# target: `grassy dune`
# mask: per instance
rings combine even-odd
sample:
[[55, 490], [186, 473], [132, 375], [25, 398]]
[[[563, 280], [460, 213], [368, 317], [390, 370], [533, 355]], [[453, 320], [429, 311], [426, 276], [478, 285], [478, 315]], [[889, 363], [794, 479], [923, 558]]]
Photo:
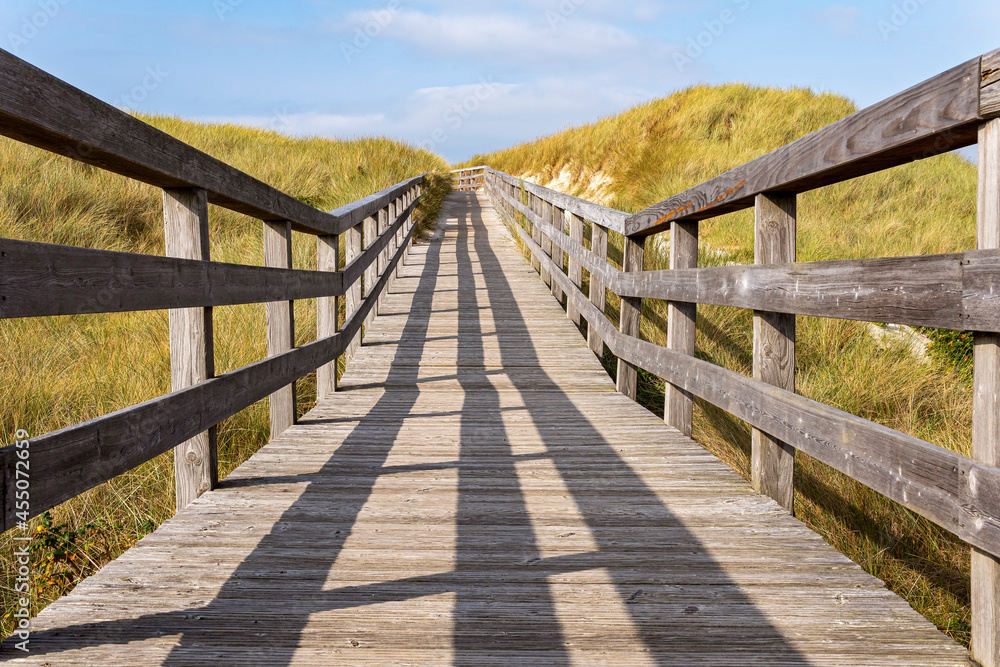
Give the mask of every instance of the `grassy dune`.
[[[168, 393], [170, 378], [166, 311], [0, 321], [0, 379], [0, 432], [6, 444], [20, 428], [35, 436]], [[160, 255], [165, 251], [160, 190], [0, 137], [0, 237]], [[435, 155], [382, 138], [342, 141], [293, 139], [275, 133], [224, 125], [207, 126], [163, 117], [143, 117], [145, 121], [320, 209], [329, 210], [426, 171], [435, 171], [425, 205], [418, 211], [417, 220], [432, 219], [450, 186], [445, 163]], [[166, 454], [53, 510], [49, 524], [36, 520], [33, 612], [40, 609], [168, 517], [174, 512], [172, 458]], [[217, 308], [214, 312], [217, 373], [232, 370], [266, 357], [264, 304]], [[211, 210], [211, 255], [214, 260], [263, 265], [261, 222], [214, 206]], [[227, 474], [266, 442], [269, 433], [266, 400], [223, 422], [219, 434], [221, 476]], [[0, 596], [5, 615], [0, 626], [3, 637], [10, 633], [14, 580], [11, 535], [0, 536]], [[315, 300], [296, 302], [297, 344], [315, 341]], [[294, 267], [315, 267], [315, 240], [310, 235], [294, 234]], [[316, 394], [313, 376], [298, 383], [300, 411], [310, 408]]]
[[[468, 164], [483, 164], [633, 213], [855, 112], [849, 100], [799, 89], [785, 90], [729, 85], [694, 87], [601, 121], [470, 160]], [[798, 259], [819, 260], [943, 253], [975, 248], [976, 167], [956, 155], [944, 155], [805, 194], [799, 198]], [[877, 346], [864, 323], [803, 317], [797, 319], [797, 389], [800, 394], [968, 455], [971, 447], [971, 386], [968, 366], [942, 353], [920, 361], [902, 347]], [[796, 514], [834, 545], [888, 585], [944, 631], [967, 645], [969, 640], [968, 547], [939, 528], [808, 457], [799, 454], [796, 467], [797, 485]], [[732, 308], [699, 306], [697, 356], [738, 372], [751, 374], [752, 313]], [[701, 223], [700, 266], [753, 263], [753, 213], [745, 210]], [[748, 478], [750, 430], [744, 423], [703, 402], [697, 402], [694, 438]], [[646, 300], [643, 311], [643, 338], [665, 345], [666, 304]], [[658, 378], [642, 374], [639, 400], [662, 415], [663, 387]], [[668, 267], [668, 234], [647, 243], [646, 269]], [[611, 261], [620, 261], [620, 238], [612, 234]], [[609, 300], [609, 315], [617, 317], [617, 300]]]

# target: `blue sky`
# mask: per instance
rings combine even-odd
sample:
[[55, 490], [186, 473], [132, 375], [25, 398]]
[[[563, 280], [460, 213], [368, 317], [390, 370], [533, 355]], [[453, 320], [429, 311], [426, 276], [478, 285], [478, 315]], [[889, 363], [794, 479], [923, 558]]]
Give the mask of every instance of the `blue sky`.
[[0, 6], [0, 47], [111, 103], [142, 111], [202, 120], [224, 120], [266, 127], [291, 134], [331, 136], [386, 135], [431, 148], [453, 162], [597, 119], [697, 83], [743, 82], [837, 92], [866, 106], [1000, 45], [1000, 2], [993, 0], [875, 0], [860, 2], [736, 0], [653, 2], [646, 0], [564, 0], [473, 2], [466, 0], [290, 1], [266, 3], [260, 0], [4, 0]]

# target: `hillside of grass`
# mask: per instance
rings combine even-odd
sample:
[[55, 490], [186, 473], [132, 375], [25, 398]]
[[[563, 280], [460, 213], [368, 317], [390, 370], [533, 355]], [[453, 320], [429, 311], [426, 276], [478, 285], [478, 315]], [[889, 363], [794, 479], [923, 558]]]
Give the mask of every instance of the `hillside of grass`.
[[[166, 310], [0, 321], [0, 431], [4, 443], [12, 442], [17, 428], [36, 436], [151, 399], [170, 391], [170, 373]], [[164, 254], [161, 193], [158, 189], [0, 137], [0, 237], [121, 251]], [[433, 220], [450, 185], [446, 164], [436, 155], [383, 138], [349, 140], [295, 139], [271, 132], [225, 125], [204, 125], [163, 117], [141, 117], [146, 122], [320, 209], [333, 209], [425, 171], [435, 172], [416, 217], [419, 223]], [[168, 453], [55, 509], [50, 516], [35, 520], [33, 614], [174, 513], [172, 458]], [[223, 373], [266, 358], [264, 304], [214, 308], [216, 372]], [[213, 260], [263, 265], [261, 222], [212, 205], [210, 209], [211, 255]], [[220, 476], [224, 476], [268, 441], [267, 401], [262, 401], [219, 425]], [[11, 535], [0, 536], [0, 599], [5, 615], [0, 626], [3, 637], [10, 633], [15, 588]], [[315, 299], [295, 302], [296, 342], [300, 345], [316, 339]], [[293, 234], [294, 267], [316, 267], [316, 240], [305, 234]], [[299, 414], [311, 407], [315, 398], [315, 379], [311, 376], [298, 383]]]
[[[626, 211], [636, 212], [855, 112], [854, 104], [842, 97], [799, 89], [781, 90], [739, 85], [693, 87], [600, 121], [469, 160], [467, 165], [485, 164], [531, 181]], [[968, 359], [952, 350], [968, 345], [968, 338], [926, 330], [933, 343], [926, 358], [918, 358], [903, 344], [879, 343], [866, 323], [797, 317], [797, 391], [806, 396], [968, 455], [971, 448], [971, 379]], [[955, 252], [975, 248], [976, 167], [950, 153], [801, 195], [798, 206], [798, 258], [803, 261]], [[805, 455], [797, 455], [795, 514], [954, 638], [969, 645], [969, 548], [936, 526]], [[748, 376], [752, 369], [752, 312], [730, 308], [699, 305], [697, 356]], [[753, 212], [749, 209], [700, 223], [699, 266], [753, 263]], [[694, 433], [696, 440], [749, 479], [750, 430], [746, 424], [699, 400], [696, 406]], [[666, 304], [648, 300], [643, 302], [643, 338], [665, 345]], [[645, 269], [668, 268], [669, 234], [660, 234], [647, 243]], [[645, 372], [640, 378], [640, 402], [662, 415], [663, 384]], [[612, 233], [608, 258], [620, 266], [621, 239]], [[616, 321], [618, 300], [609, 297], [608, 315]], [[609, 372], [614, 373], [613, 359], [605, 359]]]

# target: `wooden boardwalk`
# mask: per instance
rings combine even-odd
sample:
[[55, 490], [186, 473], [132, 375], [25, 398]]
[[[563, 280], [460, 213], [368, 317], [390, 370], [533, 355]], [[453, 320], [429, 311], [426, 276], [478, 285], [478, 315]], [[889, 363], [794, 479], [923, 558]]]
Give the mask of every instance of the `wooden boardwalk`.
[[[337, 391], [228, 478], [37, 617], [29, 655], [10, 664], [92, 665], [587, 664], [670, 665], [968, 665], [967, 653], [885, 588], [702, 448], [617, 392], [596, 358], [518, 251], [484, 199], [462, 192], [451, 197], [435, 240], [415, 247]], [[2, 658], [16, 657], [8, 642]]]

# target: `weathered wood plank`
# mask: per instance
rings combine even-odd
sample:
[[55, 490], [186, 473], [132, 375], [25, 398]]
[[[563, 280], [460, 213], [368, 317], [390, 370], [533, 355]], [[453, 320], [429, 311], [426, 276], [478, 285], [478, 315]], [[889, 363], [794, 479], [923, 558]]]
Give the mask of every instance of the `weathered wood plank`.
[[[599, 262], [606, 264], [607, 254], [607, 230], [598, 224], [592, 223], [591, 254]], [[590, 287], [589, 300], [602, 315], [605, 311], [606, 293], [606, 286], [601, 276], [589, 271]], [[588, 322], [588, 344], [592, 350], [599, 358], [603, 358], [604, 352], [604, 344], [596, 328]]]
[[[795, 392], [795, 315], [755, 310], [753, 324], [753, 378]], [[755, 264], [792, 263], [796, 258], [796, 194], [770, 194], [757, 195], [755, 218]], [[751, 435], [751, 481], [757, 491], [774, 499], [789, 512], [794, 512], [794, 448], [754, 426]]]
[[[543, 199], [541, 203], [542, 218], [550, 221], [551, 225], [558, 231], [560, 235], [565, 236], [566, 229], [565, 210]], [[543, 238], [548, 240], [548, 249], [556, 269], [562, 274], [565, 270], [565, 255], [559, 245], [553, 242], [551, 237], [543, 234]], [[552, 281], [551, 286], [552, 294], [561, 305], [564, 300], [563, 292], [559, 281]]]
[[980, 117], [980, 58], [976, 58], [876, 104], [631, 216], [624, 225], [627, 235], [649, 235], [666, 229], [672, 220], [698, 220], [753, 206], [755, 195], [768, 191], [798, 193], [974, 144]]
[[981, 67], [980, 113], [983, 118], [992, 118], [1000, 115], [1000, 49], [983, 56]]
[[[336, 359], [343, 351], [375, 304], [374, 295], [382, 293], [400, 256], [397, 251], [373, 288], [373, 293], [344, 325], [339, 333], [164, 396], [32, 439], [32, 493], [31, 516], [35, 516], [184, 442], [297, 379]], [[8, 484], [4, 501], [3, 530], [16, 525], [14, 488]], [[0, 468], [12, 479], [17, 459], [15, 447], [0, 448]]]
[[350, 229], [363, 223], [365, 219], [376, 214], [390, 203], [395, 201], [404, 193], [410, 190], [415, 186], [424, 183], [426, 179], [426, 174], [421, 174], [384, 189], [367, 197], [351, 202], [329, 212], [329, 214], [338, 220], [338, 233], [345, 233]]
[[[983, 464], [946, 449], [795, 394], [686, 355], [682, 355], [617, 331], [583, 296], [567, 291], [588, 321], [593, 321], [613, 354], [680, 387], [823, 462], [932, 521], [966, 541], [994, 555], [1000, 555], [1000, 467]], [[521, 235], [522, 242], [532, 245], [531, 239]]]
[[[277, 356], [294, 348], [294, 302], [283, 300], [265, 303], [267, 353], [269, 357]], [[263, 221], [263, 254], [265, 266], [287, 269], [292, 268], [292, 237], [291, 224], [287, 222], [275, 222]], [[296, 411], [296, 398], [295, 383], [291, 382], [269, 396], [270, 438], [275, 437], [295, 423]]]
[[[1000, 334], [994, 333], [976, 333], [974, 337], [974, 371], [972, 451], [974, 458], [986, 465], [1000, 466]], [[1000, 552], [973, 548], [971, 557], [972, 611], [972, 655], [984, 667], [1000, 667]], [[977, 239], [979, 249], [1000, 249], [1000, 118], [984, 123], [979, 132], [979, 157]]]
[[591, 221], [599, 224], [606, 228], [620, 233], [624, 231], [625, 220], [629, 217], [627, 213], [596, 204], [587, 200], [561, 193], [514, 177], [508, 174], [489, 168], [487, 172], [518, 189], [522, 187], [528, 192], [540, 198]]
[[[362, 223], [344, 233], [345, 243], [345, 263], [350, 264], [362, 254]], [[358, 275], [358, 277], [345, 292], [345, 308], [348, 317], [359, 307], [362, 300], [362, 275]], [[349, 344], [345, 353], [346, 361], [350, 362], [361, 342], [361, 332], [359, 331]]]
[[[168, 313], [172, 391], [182, 390], [205, 381], [214, 376], [214, 349], [212, 312], [210, 308], [171, 309]], [[203, 189], [164, 189], [162, 194], [164, 215], [165, 247], [167, 255], [184, 259], [209, 261], [209, 227], [207, 194]], [[176, 509], [182, 509], [199, 496], [218, 485], [217, 437], [214, 422], [174, 443], [174, 455]]]
[[[641, 333], [641, 299], [633, 297], [622, 297], [620, 303], [619, 331], [621, 336], [638, 338]], [[618, 391], [635, 401], [637, 394], [638, 366], [629, 359], [618, 355], [616, 386]], [[623, 260], [623, 272], [642, 271], [643, 267], [645, 244], [645, 237], [624, 237]], [[578, 293], [573, 292], [572, 297], [577, 300]], [[562, 275], [560, 271], [560, 280]]]
[[[339, 330], [339, 296], [329, 296], [317, 299], [317, 339], [321, 340], [333, 336]], [[317, 271], [338, 271], [340, 260], [340, 235], [335, 235], [317, 236]], [[317, 368], [317, 398], [321, 399], [337, 391], [337, 362], [334, 360], [323, 364]]]
[[[678, 353], [695, 356], [697, 304], [670, 300], [668, 304], [667, 337], [667, 348]], [[671, 223], [670, 254], [670, 270], [697, 268], [698, 252], [698, 222], [686, 222], [676, 221]], [[664, 404], [664, 419], [666, 423], [678, 429], [682, 434], [691, 436], [693, 427], [693, 398], [690, 392], [666, 382]]]
[[343, 290], [341, 274], [297, 270], [287, 270], [99, 250], [5, 239], [0, 239], [0, 318], [28, 317], [230, 305], [289, 299], [301, 299], [340, 294]]
[[[570, 232], [570, 240], [575, 244], [582, 248], [583, 246], [584, 226], [584, 220], [576, 214], [566, 211], [565, 215], [568, 219]], [[569, 255], [568, 266], [568, 276], [577, 289], [582, 289], [582, 265], [571, 255]], [[578, 326], [581, 324], [581, 318], [579, 313], [571, 303], [567, 303], [567, 314], [569, 319]]]

